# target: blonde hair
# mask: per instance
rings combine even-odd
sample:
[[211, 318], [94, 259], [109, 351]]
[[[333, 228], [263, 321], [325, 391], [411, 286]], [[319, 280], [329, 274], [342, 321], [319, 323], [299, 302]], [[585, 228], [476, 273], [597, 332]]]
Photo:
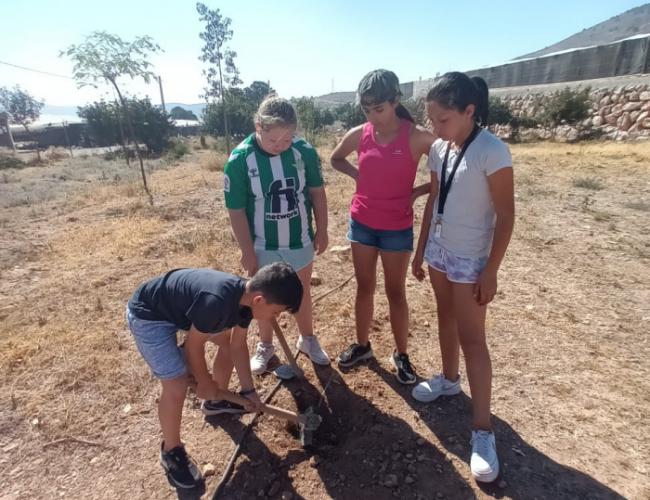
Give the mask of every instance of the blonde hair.
[[254, 116], [254, 122], [260, 125], [262, 129], [266, 130], [275, 126], [296, 127], [297, 123], [297, 118], [295, 110], [291, 103], [287, 100], [272, 94], [268, 96], [263, 100]]

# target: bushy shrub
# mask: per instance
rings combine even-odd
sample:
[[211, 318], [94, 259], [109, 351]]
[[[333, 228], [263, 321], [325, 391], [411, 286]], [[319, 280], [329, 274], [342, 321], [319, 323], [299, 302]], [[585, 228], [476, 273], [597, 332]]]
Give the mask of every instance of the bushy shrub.
[[495, 96], [490, 96], [489, 101], [489, 116], [488, 120], [489, 124], [495, 124], [504, 125], [511, 124], [515, 118], [510, 108], [506, 102], [500, 98]]
[[548, 127], [554, 127], [563, 124], [573, 124], [587, 118], [590, 106], [589, 92], [590, 88], [578, 89], [572, 89], [567, 87], [554, 93], [549, 96], [544, 98], [541, 108], [542, 110], [537, 117], [540, 123]]
[[169, 142], [167, 153], [168, 159], [174, 161], [179, 159], [186, 155], [189, 151], [188, 146], [183, 141], [177, 140], [173, 140]]

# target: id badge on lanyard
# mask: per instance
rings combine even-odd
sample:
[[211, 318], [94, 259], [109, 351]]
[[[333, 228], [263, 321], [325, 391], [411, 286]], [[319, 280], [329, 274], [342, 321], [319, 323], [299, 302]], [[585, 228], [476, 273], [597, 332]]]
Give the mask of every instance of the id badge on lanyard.
[[434, 225], [434, 237], [437, 238], [441, 238], [442, 236], [442, 217], [438, 216], [437, 215]]
[[442, 238], [443, 215], [446, 202], [453, 180], [459, 165], [469, 146], [476, 137], [480, 131], [480, 127], [476, 124], [471, 133], [463, 145], [458, 155], [455, 160], [448, 180], [446, 180], [446, 172], [449, 158], [450, 144], [448, 143], [442, 167], [438, 200], [438, 208], [434, 225], [434, 238]]

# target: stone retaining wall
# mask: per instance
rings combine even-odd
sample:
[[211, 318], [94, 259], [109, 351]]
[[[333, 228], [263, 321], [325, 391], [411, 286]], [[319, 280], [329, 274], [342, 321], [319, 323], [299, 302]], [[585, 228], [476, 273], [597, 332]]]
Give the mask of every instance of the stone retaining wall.
[[[538, 138], [547, 139], [570, 140], [577, 140], [584, 137], [602, 137], [617, 140], [644, 138], [650, 138], [650, 83], [636, 83], [611, 87], [593, 88], [589, 93], [591, 104], [588, 117], [575, 125], [562, 125], [553, 130], [534, 129], [521, 132], [525, 135], [536, 134]], [[550, 91], [544, 92], [538, 92], [520, 93], [509, 95], [506, 88], [497, 94], [507, 104], [515, 115], [532, 117], [539, 113], [544, 104], [544, 97], [550, 95]], [[508, 136], [510, 128], [507, 126], [496, 127], [498, 134]]]

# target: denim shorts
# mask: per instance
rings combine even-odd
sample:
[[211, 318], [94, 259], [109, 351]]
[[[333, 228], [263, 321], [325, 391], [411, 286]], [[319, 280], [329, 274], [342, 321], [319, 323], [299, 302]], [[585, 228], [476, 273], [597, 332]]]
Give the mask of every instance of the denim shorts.
[[126, 313], [126, 318], [130, 329], [134, 337], [137, 348], [149, 366], [154, 376], [159, 379], [171, 379], [180, 377], [188, 373], [182, 349], [177, 344], [177, 335], [178, 327], [170, 322], [145, 320], [136, 317], [127, 306]]
[[424, 259], [430, 267], [445, 274], [448, 280], [455, 283], [470, 284], [476, 283], [480, 274], [486, 266], [488, 258], [487, 256], [476, 258], [459, 257], [443, 248], [430, 238], [425, 247]]
[[300, 249], [269, 250], [254, 248], [258, 263], [258, 268], [276, 262], [284, 262], [290, 265], [295, 271], [300, 271], [314, 261], [314, 252], [313, 245], [311, 244]]
[[347, 237], [349, 241], [358, 243], [368, 246], [375, 247], [382, 251], [397, 252], [412, 252], [413, 248], [413, 227], [402, 230], [380, 230], [371, 228], [350, 218], [349, 229]]

